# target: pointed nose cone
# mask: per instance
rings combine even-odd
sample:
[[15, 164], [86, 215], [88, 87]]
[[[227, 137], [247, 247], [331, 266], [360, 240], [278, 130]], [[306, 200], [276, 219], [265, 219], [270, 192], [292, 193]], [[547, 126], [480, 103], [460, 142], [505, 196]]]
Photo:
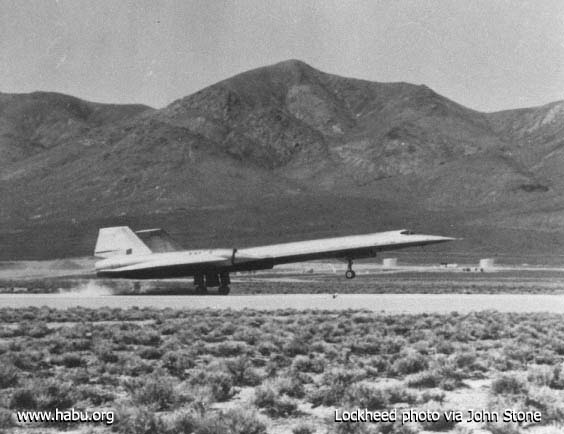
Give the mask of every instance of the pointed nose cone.
[[420, 242], [421, 241], [422, 241], [426, 244], [435, 244], [453, 241], [460, 240], [460, 238], [449, 237], [434, 235], [419, 235]]
[[436, 236], [434, 237], [440, 240], [438, 241], [444, 242], [451, 241], [462, 240], [462, 238], [447, 237], [441, 236]]
[[438, 242], [444, 242], [460, 240], [461, 238], [448, 237], [442, 236], [430, 236], [428, 237]]

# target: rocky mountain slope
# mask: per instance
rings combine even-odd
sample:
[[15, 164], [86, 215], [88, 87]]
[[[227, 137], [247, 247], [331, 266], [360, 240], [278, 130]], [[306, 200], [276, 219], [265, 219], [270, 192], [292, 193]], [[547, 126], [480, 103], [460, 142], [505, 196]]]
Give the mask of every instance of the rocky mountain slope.
[[[529, 250], [535, 254], [556, 255], [564, 244], [563, 178], [560, 173], [564, 158], [564, 101], [528, 109], [481, 113], [462, 106], [424, 87], [403, 83], [375, 83], [327, 74], [294, 60], [242, 73], [180, 99], [159, 111], [145, 107], [95, 104], [58, 94], [0, 95], [0, 243], [10, 246], [4, 251], [16, 256], [89, 254], [98, 224], [166, 225], [187, 245], [246, 243], [408, 226], [471, 238], [455, 248], [487, 254]], [[46, 237], [50, 240], [50, 249], [41, 248]]]

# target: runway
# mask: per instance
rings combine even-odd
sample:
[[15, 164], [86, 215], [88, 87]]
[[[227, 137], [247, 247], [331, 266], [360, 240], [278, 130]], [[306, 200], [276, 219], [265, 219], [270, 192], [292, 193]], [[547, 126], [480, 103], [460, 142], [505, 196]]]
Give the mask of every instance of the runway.
[[92, 308], [108, 307], [113, 308], [147, 307], [165, 309], [232, 309], [236, 310], [249, 309], [266, 310], [289, 309], [305, 310], [309, 309], [324, 310], [333, 310], [362, 309], [393, 314], [406, 313], [442, 313], [455, 312], [466, 313], [474, 311], [493, 310], [504, 312], [535, 312], [564, 313], [564, 295], [489, 294], [346, 294], [334, 296], [330, 294], [253, 295], [207, 296], [143, 296], [83, 295], [70, 292], [65, 294], [0, 294], [0, 306], [14, 308], [47, 306], [51, 308], [64, 309], [78, 306]]

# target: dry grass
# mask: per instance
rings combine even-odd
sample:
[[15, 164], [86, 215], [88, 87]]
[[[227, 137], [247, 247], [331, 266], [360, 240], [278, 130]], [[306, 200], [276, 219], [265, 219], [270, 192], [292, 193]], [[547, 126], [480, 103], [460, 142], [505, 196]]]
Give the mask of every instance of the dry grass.
[[[384, 315], [361, 311], [305, 311], [281, 310], [273, 312], [216, 310], [94, 309], [77, 308], [64, 311], [46, 308], [0, 309], [0, 421], [5, 429], [13, 423], [6, 415], [17, 409], [110, 408], [119, 409], [113, 429], [122, 433], [145, 432], [179, 433], [183, 432], [226, 433], [233, 422], [240, 425], [237, 432], [265, 432], [267, 426], [285, 424], [294, 432], [371, 432], [372, 426], [331, 423], [332, 408], [383, 410], [393, 408], [448, 408], [449, 393], [467, 390], [469, 382], [491, 378], [488, 408], [500, 410], [503, 406], [542, 411], [544, 425], [564, 422], [562, 366], [564, 355], [560, 343], [564, 341], [563, 316], [542, 314], [503, 314], [489, 311], [464, 315]], [[441, 425], [419, 426], [430, 430], [453, 429], [454, 424], [441, 420]], [[378, 426], [387, 432], [407, 432], [414, 427]], [[491, 425], [491, 432], [512, 432], [510, 425]], [[320, 409], [327, 416], [320, 419]]]

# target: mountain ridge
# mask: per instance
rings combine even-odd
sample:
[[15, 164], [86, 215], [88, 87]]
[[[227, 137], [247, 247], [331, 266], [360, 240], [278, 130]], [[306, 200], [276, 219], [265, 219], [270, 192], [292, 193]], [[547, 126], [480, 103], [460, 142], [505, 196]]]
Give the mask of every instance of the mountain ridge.
[[[372, 82], [323, 73], [300, 61], [292, 60], [238, 74], [177, 100], [160, 110], [138, 105], [117, 106], [86, 102], [66, 95], [39, 94], [8, 105], [5, 94], [0, 94], [0, 155], [8, 155], [0, 160], [0, 223], [5, 233], [25, 232], [39, 226], [83, 224], [87, 231], [102, 222], [151, 219], [199, 209], [229, 209], [223, 219], [236, 215], [287, 213], [287, 229], [302, 234], [316, 231], [327, 222], [296, 198], [307, 197], [321, 209], [336, 209], [353, 198], [366, 206], [337, 212], [330, 224], [337, 229], [339, 217], [351, 220], [360, 230], [388, 220], [383, 209], [378, 209], [371, 218], [370, 208], [379, 203], [393, 204], [390, 218], [402, 222], [403, 215], [440, 211], [437, 223], [410, 218], [411, 223], [444, 231], [473, 232], [475, 225], [505, 230], [526, 228], [533, 235], [564, 227], [555, 217], [561, 207], [564, 180], [559, 171], [564, 163], [564, 102], [558, 101], [538, 107], [483, 113], [465, 107], [420, 84]], [[220, 213], [210, 212], [210, 237], [228, 233]], [[260, 209], [266, 198], [279, 198], [269, 209]], [[502, 238], [500, 252], [513, 248], [507, 237]], [[238, 239], [248, 233], [245, 227], [232, 236]], [[301, 209], [283, 210], [299, 202]], [[172, 225], [180, 228], [181, 222], [173, 219]], [[533, 249], [543, 251], [539, 241]]]

